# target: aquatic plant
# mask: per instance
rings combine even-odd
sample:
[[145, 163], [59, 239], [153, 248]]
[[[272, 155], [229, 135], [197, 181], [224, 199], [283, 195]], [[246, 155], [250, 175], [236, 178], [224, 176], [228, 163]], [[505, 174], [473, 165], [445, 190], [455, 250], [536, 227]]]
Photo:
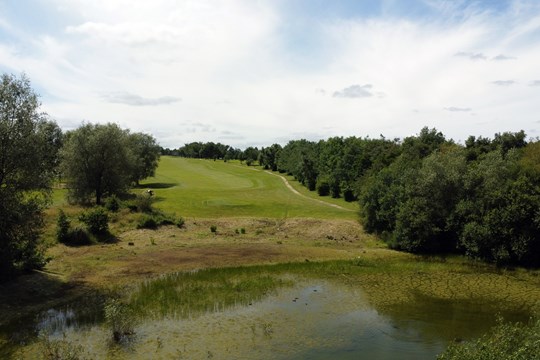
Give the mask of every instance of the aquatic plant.
[[114, 298], [107, 301], [104, 306], [104, 312], [107, 325], [111, 328], [112, 334], [114, 341], [119, 342], [128, 336], [132, 335], [136, 332], [134, 330], [136, 323], [136, 318], [132, 308], [127, 304], [117, 299]]
[[47, 360], [81, 360], [90, 359], [85, 356], [84, 348], [80, 345], [75, 345], [70, 342], [66, 340], [66, 336], [64, 333], [62, 339], [50, 339], [47, 334], [42, 334], [39, 339], [39, 346], [42, 359]]

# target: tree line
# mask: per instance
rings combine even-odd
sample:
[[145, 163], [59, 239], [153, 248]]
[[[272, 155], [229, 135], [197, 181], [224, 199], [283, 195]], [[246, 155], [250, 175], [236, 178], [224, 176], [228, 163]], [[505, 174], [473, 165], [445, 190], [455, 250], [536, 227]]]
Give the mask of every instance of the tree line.
[[144, 133], [132, 133], [113, 124], [84, 124], [75, 130], [64, 132], [44, 113], [39, 111], [40, 105], [38, 96], [33, 90], [27, 77], [3, 74], [0, 79], [0, 281], [11, 278], [22, 272], [43, 267], [46, 262], [44, 243], [40, 240], [43, 223], [43, 212], [50, 202], [52, 185], [60, 179], [67, 184], [69, 201], [78, 203], [100, 205], [105, 197], [124, 194], [141, 180], [154, 174], [160, 155], [160, 148], [152, 136]]
[[[303, 185], [322, 196], [342, 197], [347, 201], [359, 201], [361, 223], [367, 232], [378, 234], [392, 248], [415, 253], [460, 253], [475, 258], [506, 265], [540, 266], [540, 143], [538, 139], [527, 141], [525, 131], [497, 133], [491, 138], [470, 136], [463, 145], [456, 143], [437, 130], [424, 127], [417, 135], [399, 139], [347, 137], [334, 137], [316, 142], [303, 139], [290, 141], [284, 146], [277, 144], [259, 149], [251, 148], [235, 153], [234, 159], [256, 161], [265, 168], [294, 176]], [[189, 157], [224, 159], [231, 147], [223, 145], [217, 146], [227, 151], [209, 156], [201, 149], [214, 148], [212, 143], [191, 143], [179, 149], [177, 155], [184, 156], [186, 149], [196, 149]]]

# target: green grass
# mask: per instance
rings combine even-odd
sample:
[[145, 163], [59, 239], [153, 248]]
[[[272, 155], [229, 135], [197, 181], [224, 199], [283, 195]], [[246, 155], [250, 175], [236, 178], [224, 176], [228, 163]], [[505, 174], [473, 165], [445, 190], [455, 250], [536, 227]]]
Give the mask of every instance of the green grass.
[[[182, 272], [167, 274], [140, 284], [129, 296], [128, 301], [138, 314], [155, 318], [170, 316], [182, 318], [204, 312], [227, 308], [236, 304], [246, 304], [259, 300], [281, 288], [293, 286], [295, 282], [304, 279], [325, 279], [362, 289], [368, 300], [381, 311], [405, 313], [419, 301], [423, 301], [425, 306], [434, 306], [434, 312], [441, 303], [461, 309], [482, 304], [494, 314], [503, 310], [518, 314], [538, 312], [536, 300], [540, 294], [537, 277], [527, 272], [498, 270], [490, 265], [477, 264], [459, 257], [445, 259], [439, 258], [425, 258], [411, 255], [376, 258], [365, 256], [354, 259], [317, 262], [301, 262], [204, 269], [193, 272]], [[499, 289], [494, 294], [493, 288]]]
[[[175, 212], [185, 217], [202, 217], [206, 218], [227, 217], [254, 217], [287, 218], [296, 217], [334, 219], [357, 219], [356, 212], [335, 208], [298, 195], [289, 190], [280, 178], [260, 170], [229, 162], [181, 158], [164, 156], [161, 160], [155, 176], [141, 183], [141, 187], [154, 189], [156, 200], [155, 206], [167, 212]], [[351, 206], [342, 200], [336, 200], [345, 206]]]
[[241, 267], [210, 269], [205, 269], [194, 272], [184, 272], [167, 274], [157, 279], [142, 283], [139, 287], [130, 297], [129, 305], [136, 313], [145, 317], [161, 318], [167, 316], [182, 318], [201, 313], [230, 307], [239, 304], [247, 305], [253, 301], [257, 301], [281, 287], [292, 285], [292, 281], [280, 279], [263, 267]]

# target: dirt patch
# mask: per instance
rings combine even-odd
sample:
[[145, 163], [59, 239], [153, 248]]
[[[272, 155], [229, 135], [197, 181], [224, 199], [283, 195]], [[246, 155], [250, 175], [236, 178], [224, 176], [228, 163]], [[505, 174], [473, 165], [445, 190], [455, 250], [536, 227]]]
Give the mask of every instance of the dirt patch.
[[[366, 248], [372, 248], [375, 240], [364, 233], [360, 225], [354, 221], [342, 220], [298, 219], [282, 220], [242, 218], [238, 219], [187, 219], [183, 229], [172, 226], [154, 230], [130, 230], [118, 236], [119, 242], [115, 244], [99, 245], [80, 247], [55, 246], [50, 252], [54, 259], [49, 265], [48, 269], [62, 275], [69, 281], [77, 281], [97, 286], [106, 286], [129, 282], [142, 278], [168, 272], [213, 267], [231, 266], [312, 260], [321, 260], [351, 258]], [[218, 230], [214, 233], [209, 229], [213, 224]]]

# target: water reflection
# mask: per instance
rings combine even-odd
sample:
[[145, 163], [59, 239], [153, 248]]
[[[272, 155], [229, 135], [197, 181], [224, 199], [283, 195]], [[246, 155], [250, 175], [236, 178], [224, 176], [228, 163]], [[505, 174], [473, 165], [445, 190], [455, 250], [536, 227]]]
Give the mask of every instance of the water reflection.
[[[136, 327], [136, 336], [127, 344], [119, 345], [112, 342], [110, 332], [102, 325], [101, 303], [81, 306], [73, 305], [59, 309], [52, 309], [37, 316], [29, 330], [30, 337], [40, 332], [46, 332], [53, 338], [65, 337], [67, 341], [82, 345], [93, 358], [125, 359], [172, 358], [206, 359], [212, 357], [222, 359], [382, 359], [394, 358], [407, 359], [432, 359], [443, 350], [448, 342], [456, 338], [467, 339], [484, 333], [494, 322], [496, 312], [511, 320], [524, 320], [530, 315], [527, 311], [492, 303], [485, 299], [473, 299], [456, 301], [444, 300], [411, 291], [411, 301], [394, 304], [390, 301], [379, 304], [372, 300], [369, 293], [358, 286], [325, 280], [299, 281], [293, 288], [282, 288], [275, 294], [248, 305], [239, 305], [226, 309], [218, 306], [215, 311], [187, 318], [147, 319]], [[18, 344], [26, 355], [36, 353], [35, 347]], [[4, 347], [3, 358], [11, 353]]]

